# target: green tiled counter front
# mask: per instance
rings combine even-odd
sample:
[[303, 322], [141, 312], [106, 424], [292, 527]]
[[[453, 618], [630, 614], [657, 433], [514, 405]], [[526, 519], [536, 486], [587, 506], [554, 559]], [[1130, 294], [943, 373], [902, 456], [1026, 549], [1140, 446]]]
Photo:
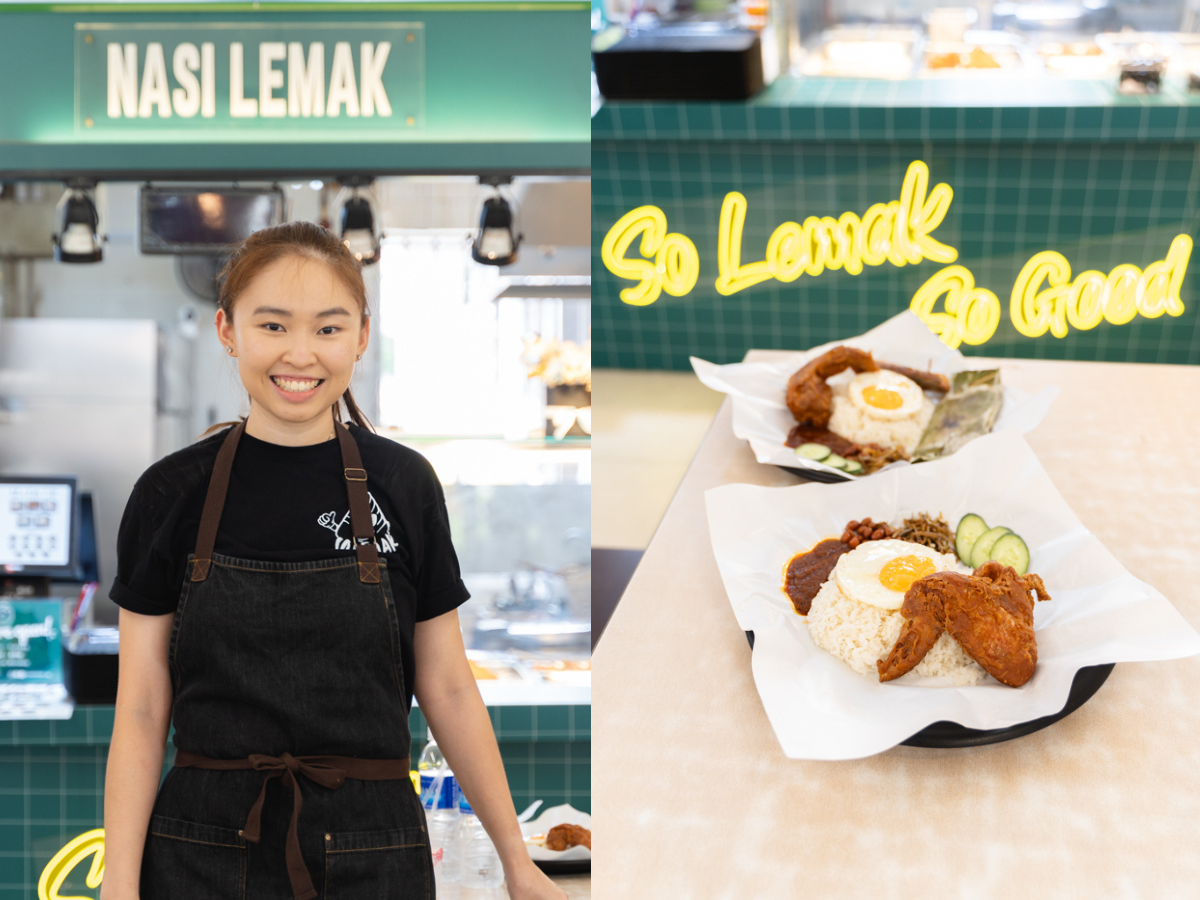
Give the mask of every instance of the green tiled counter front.
[[[1034, 253], [1050, 249], [1065, 255], [1074, 273], [1131, 263], [1141, 268], [1164, 257], [1174, 235], [1200, 232], [1197, 203], [1200, 186], [1200, 97], [1171, 82], [1157, 97], [1122, 97], [1107, 81], [941, 79], [901, 82], [808, 78], [780, 80], [748, 103], [614, 103], [601, 106], [592, 120], [593, 361], [600, 367], [688, 369], [689, 354], [722, 363], [740, 360], [748, 348], [803, 348], [859, 333], [908, 307], [913, 293], [944, 264], [925, 260], [915, 265], [865, 267], [859, 276], [833, 270], [787, 283], [770, 280], [725, 297], [716, 291], [718, 218], [725, 194], [737, 190], [748, 199], [741, 262], [762, 259], [768, 236], [782, 222], [854, 212], [897, 199], [908, 163], [922, 159], [930, 168], [930, 185], [948, 183], [954, 193], [948, 214], [932, 236], [959, 251], [956, 260], [1001, 301], [1001, 321], [990, 341], [961, 351], [996, 356], [1174, 363], [1200, 363], [1200, 294], [1190, 265], [1180, 293], [1184, 314], [1071, 331], [1066, 338], [1023, 336], [1010, 323], [1009, 298], [1019, 270]], [[667, 217], [667, 230], [690, 237], [700, 257], [699, 278], [691, 293], [636, 307], [620, 301], [619, 291], [636, 283], [615, 277], [603, 264], [600, 245], [619, 217], [642, 205], [657, 206]], [[636, 241], [626, 256], [638, 260]]]
[[[103, 791], [114, 709], [110, 706], [80, 706], [70, 721], [0, 722], [0, 900], [30, 900], [36, 896], [37, 880], [46, 864], [69, 839], [103, 824]], [[590, 706], [489, 707], [515, 804], [519, 811], [537, 798], [547, 806], [566, 803], [591, 812]], [[414, 768], [427, 736], [427, 725], [416, 708], [409, 719], [413, 738], [412, 764]], [[85, 864], [64, 884], [63, 895], [88, 897], [99, 893], [84, 886]], [[171, 766], [174, 748], [169, 745], [163, 773]]]

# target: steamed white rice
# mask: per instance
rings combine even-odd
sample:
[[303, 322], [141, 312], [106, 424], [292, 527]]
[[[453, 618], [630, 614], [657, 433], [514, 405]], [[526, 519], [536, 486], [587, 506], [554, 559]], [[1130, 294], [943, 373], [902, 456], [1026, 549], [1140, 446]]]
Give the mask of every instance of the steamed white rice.
[[[902, 613], [898, 610], [890, 611], [852, 599], [841, 592], [832, 573], [815, 597], [806, 620], [811, 636], [817, 645], [845, 662], [856, 672], [878, 678], [876, 661], [887, 657], [899, 636], [903, 622]], [[919, 676], [947, 676], [955, 685], [973, 685], [985, 678], [986, 674], [948, 633], [944, 633], [912, 672]], [[945, 562], [944, 568], [969, 574], [971, 570], [961, 565], [953, 554], [940, 555]], [[905, 674], [900, 681], [910, 677]]]
[[935, 405], [928, 397], [922, 396], [921, 406], [908, 418], [896, 420], [879, 419], [870, 416], [850, 401], [847, 382], [839, 383], [830, 381], [833, 393], [829, 430], [858, 444], [874, 443], [887, 448], [898, 447], [910, 455], [915, 449], [932, 415]]

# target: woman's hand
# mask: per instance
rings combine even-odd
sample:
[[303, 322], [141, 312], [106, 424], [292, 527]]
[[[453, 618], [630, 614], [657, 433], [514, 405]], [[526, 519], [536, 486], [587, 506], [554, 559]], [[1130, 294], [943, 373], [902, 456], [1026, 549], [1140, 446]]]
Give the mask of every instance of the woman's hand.
[[556, 885], [527, 857], [525, 861], [512, 866], [513, 871], [506, 870], [507, 889], [510, 900], [566, 900], [567, 894]]

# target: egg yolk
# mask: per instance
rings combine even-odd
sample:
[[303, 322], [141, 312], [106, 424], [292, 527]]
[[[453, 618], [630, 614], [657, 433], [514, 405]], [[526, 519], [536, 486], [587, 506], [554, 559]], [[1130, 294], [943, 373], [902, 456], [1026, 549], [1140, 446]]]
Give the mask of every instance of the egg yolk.
[[867, 386], [861, 394], [866, 404], [879, 409], [891, 410], [900, 408], [903, 404], [903, 399], [900, 393], [889, 389], [875, 386]]
[[906, 592], [914, 581], [936, 572], [935, 562], [927, 558], [909, 555], [898, 557], [888, 562], [880, 571], [879, 580], [882, 585], [890, 590], [901, 592]]

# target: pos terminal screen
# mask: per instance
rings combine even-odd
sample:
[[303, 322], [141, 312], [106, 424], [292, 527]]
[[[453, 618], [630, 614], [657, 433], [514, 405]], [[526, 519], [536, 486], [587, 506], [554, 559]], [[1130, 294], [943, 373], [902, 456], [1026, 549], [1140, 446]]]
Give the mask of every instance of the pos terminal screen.
[[75, 482], [73, 478], [17, 478], [0, 476], [0, 569], [9, 572], [38, 571], [64, 569], [72, 565], [72, 549]]

